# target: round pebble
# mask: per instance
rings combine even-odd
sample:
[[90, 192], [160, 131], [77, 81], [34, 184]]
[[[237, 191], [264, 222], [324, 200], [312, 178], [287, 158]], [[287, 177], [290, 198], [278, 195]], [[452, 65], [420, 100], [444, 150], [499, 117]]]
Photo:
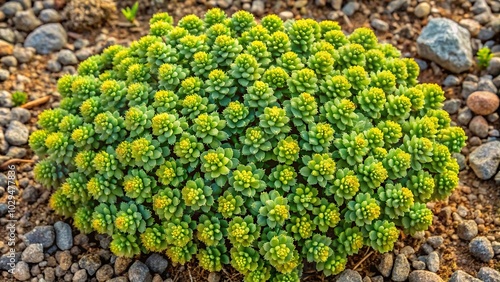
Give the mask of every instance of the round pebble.
[[499, 98], [496, 94], [486, 91], [476, 91], [470, 95], [467, 99], [467, 106], [475, 113], [479, 115], [488, 115], [494, 113], [498, 109], [500, 102]]

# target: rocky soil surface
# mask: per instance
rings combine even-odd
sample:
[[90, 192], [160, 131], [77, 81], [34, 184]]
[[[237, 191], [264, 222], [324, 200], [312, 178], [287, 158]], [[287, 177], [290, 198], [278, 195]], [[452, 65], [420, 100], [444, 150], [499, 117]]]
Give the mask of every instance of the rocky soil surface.
[[[432, 282], [436, 281], [470, 282], [500, 282], [500, 201], [500, 126], [499, 113], [500, 63], [500, 0], [458, 0], [454, 1], [394, 0], [379, 1], [373, 0], [286, 0], [270, 1], [256, 0], [142, 1], [136, 26], [131, 26], [116, 12], [118, 19], [87, 31], [74, 31], [63, 8], [76, 0], [20, 0], [0, 1], [0, 226], [0, 249], [3, 255], [0, 259], [1, 280], [49, 281], [242, 281], [228, 266], [222, 273], [207, 273], [194, 263], [183, 266], [172, 266], [162, 254], [152, 254], [133, 260], [115, 257], [109, 250], [110, 237], [95, 234], [83, 235], [71, 226], [71, 220], [63, 220], [48, 208], [49, 191], [33, 180], [33, 167], [37, 159], [27, 145], [29, 134], [36, 129], [37, 116], [44, 109], [58, 106], [60, 98], [55, 86], [58, 78], [66, 73], [75, 73], [79, 62], [113, 44], [125, 44], [147, 33], [147, 23], [154, 10], [168, 11], [176, 20], [188, 13], [202, 15], [209, 7], [220, 7], [230, 14], [242, 8], [260, 16], [274, 12], [284, 19], [311, 17], [317, 20], [329, 19], [339, 21], [347, 33], [357, 27], [368, 26], [375, 30], [380, 39], [396, 45], [406, 57], [416, 57], [422, 71], [419, 81], [438, 83], [445, 89], [447, 99], [443, 107], [451, 116], [454, 123], [463, 127], [469, 138], [466, 146], [460, 154], [455, 154], [461, 168], [459, 186], [447, 201], [428, 204], [435, 214], [433, 226], [427, 232], [411, 237], [402, 237], [393, 252], [381, 255], [365, 250], [351, 259], [347, 269], [337, 277], [321, 277], [312, 269], [304, 269], [303, 281], [378, 282], [389, 281]], [[487, 69], [478, 68], [475, 56], [477, 49], [487, 45], [495, 55]], [[27, 92], [31, 103], [15, 108], [11, 95], [16, 91]], [[16, 185], [8, 186], [9, 179], [16, 178]], [[120, 1], [119, 6], [130, 5], [132, 1]], [[16, 205], [10, 206], [9, 197]]]

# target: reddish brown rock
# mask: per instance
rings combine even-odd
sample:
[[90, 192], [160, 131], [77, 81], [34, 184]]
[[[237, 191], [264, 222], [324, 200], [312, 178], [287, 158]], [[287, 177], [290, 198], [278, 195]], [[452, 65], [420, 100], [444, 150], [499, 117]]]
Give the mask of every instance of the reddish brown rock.
[[491, 114], [497, 110], [499, 106], [500, 101], [498, 96], [492, 92], [484, 91], [476, 91], [469, 96], [467, 100], [467, 106], [475, 113], [481, 115], [487, 115]]
[[13, 46], [7, 42], [2, 40], [0, 40], [0, 57], [10, 55], [14, 54], [13, 53]]

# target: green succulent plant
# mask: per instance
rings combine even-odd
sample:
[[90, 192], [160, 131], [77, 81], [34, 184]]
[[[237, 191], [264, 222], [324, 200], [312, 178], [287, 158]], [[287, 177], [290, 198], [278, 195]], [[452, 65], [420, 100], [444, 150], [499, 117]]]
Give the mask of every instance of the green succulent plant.
[[58, 214], [73, 218], [75, 227], [85, 233], [95, 232], [112, 236], [110, 250], [117, 256], [133, 257], [148, 252], [164, 252], [174, 264], [184, 264], [195, 259], [204, 270], [219, 271], [230, 264], [244, 276], [243, 281], [299, 281], [306, 260], [326, 275], [335, 275], [344, 270], [349, 258], [365, 246], [380, 252], [391, 252], [401, 231], [410, 234], [426, 230], [432, 222], [432, 213], [425, 205], [432, 200], [445, 200], [458, 184], [458, 164], [450, 154], [461, 151], [467, 138], [463, 130], [452, 125], [449, 114], [441, 109], [445, 100], [444, 92], [437, 84], [418, 84], [419, 66], [412, 58], [401, 58], [401, 52], [391, 44], [379, 43], [372, 29], [360, 27], [347, 36], [336, 21], [305, 19], [284, 21], [275, 15], [267, 15], [258, 23], [250, 12], [240, 11], [228, 16], [218, 8], [209, 10], [203, 17], [188, 15], [175, 23], [168, 13], [159, 13], [151, 17], [149, 33], [128, 46], [114, 45], [80, 63], [76, 74], [62, 76], [56, 85], [62, 99], [59, 107], [38, 114], [38, 129], [31, 134], [28, 144], [40, 158], [33, 171], [36, 181], [53, 191], [49, 205]]

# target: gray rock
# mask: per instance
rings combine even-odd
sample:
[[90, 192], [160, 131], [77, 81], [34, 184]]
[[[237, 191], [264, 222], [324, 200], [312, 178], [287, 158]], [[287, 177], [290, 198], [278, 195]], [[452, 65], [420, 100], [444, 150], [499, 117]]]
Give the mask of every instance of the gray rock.
[[85, 269], [80, 269], [82, 270], [78, 270], [74, 275], [72, 281], [75, 282], [86, 282], [88, 277], [87, 272], [86, 273]]
[[261, 0], [254, 0], [256, 1], [252, 1], [251, 12], [259, 16], [263, 14], [265, 9], [265, 3]]
[[130, 268], [128, 272], [128, 277], [130, 281], [131, 282], [150, 282], [152, 281], [152, 277], [150, 271], [146, 265], [140, 261], [135, 261]]
[[491, 243], [486, 237], [480, 236], [475, 238], [469, 243], [469, 250], [474, 257], [484, 262], [488, 262], [493, 258], [494, 254], [494, 252]]
[[377, 268], [381, 274], [385, 277], [389, 277], [391, 273], [393, 266], [394, 262], [394, 258], [392, 253], [386, 253], [382, 255], [380, 263], [377, 266]]
[[[27, 155], [27, 151], [25, 148], [15, 147], [10, 147], [6, 155], [7, 156], [13, 158], [21, 159], [22, 158]], [[24, 198], [23, 196], [23, 200], [25, 200]], [[23, 194], [24, 196], [24, 193]], [[36, 199], [35, 200], [36, 202]]]
[[415, 252], [414, 248], [410, 246], [406, 246], [402, 248], [399, 252], [399, 254], [403, 254], [404, 255], [408, 258], [414, 254]]
[[449, 99], [451, 100], [447, 100], [444, 102], [443, 109], [450, 114], [454, 114], [458, 112], [459, 109], [461, 104], [461, 100], [459, 99]]
[[56, 237], [56, 244], [60, 250], [70, 250], [73, 245], [73, 239], [71, 227], [70, 225], [64, 222], [60, 221], [59, 221], [54, 224], [54, 228]]
[[38, 244], [32, 244], [27, 246], [25, 250], [22, 253], [21, 259], [25, 262], [30, 263], [38, 263], [42, 261], [43, 261], [44, 257], [42, 244], [36, 243]]
[[62, 68], [62, 65], [56, 60], [49, 60], [47, 64], [47, 70], [48, 70], [55, 73], [60, 72]]
[[385, 32], [389, 30], [389, 26], [388, 23], [380, 19], [379, 19], [376, 18], [371, 21], [371, 25], [374, 29]]
[[6, 187], [8, 183], [8, 179], [6, 175], [2, 173], [0, 173], [0, 187], [4, 187], [4, 188]]
[[426, 267], [426, 263], [422, 261], [418, 260], [414, 260], [413, 262], [412, 260], [412, 267], [416, 270], [424, 270]]
[[484, 138], [488, 136], [489, 127], [488, 123], [484, 117], [482, 116], [475, 116], [471, 121], [469, 125], [469, 128], [472, 133], [481, 138]]
[[101, 265], [101, 261], [99, 255], [95, 254], [89, 254], [84, 256], [79, 260], [78, 264], [80, 268], [85, 269], [90, 276], [93, 276], [100, 267]]
[[2, 90], [0, 90], [0, 107], [5, 107], [9, 108], [13, 106], [12, 99], [12, 97], [10, 93], [6, 91]]
[[[495, 256], [496, 255], [500, 254], [500, 242], [498, 242], [494, 241], [493, 243], [492, 241], [492, 247], [494, 251]], [[500, 175], [500, 172], [499, 173]]]
[[22, 11], [23, 9], [22, 5], [20, 3], [12, 1], [8, 1], [10, 2], [7, 2], [0, 7], [0, 11], [2, 11], [6, 18], [11, 18], [15, 16], [17, 12]]
[[107, 281], [108, 282], [128, 282], [128, 279], [126, 277], [120, 276], [122, 277], [116, 277]]
[[229, 8], [232, 4], [233, 0], [217, 0], [216, 2], [218, 6], [224, 9], [225, 9]]
[[417, 39], [417, 50], [419, 55], [424, 58], [434, 61], [446, 69], [455, 73], [459, 73], [468, 70], [473, 64], [473, 58], [469, 32], [454, 21], [444, 18], [435, 18], [430, 20], [428, 24], [422, 30], [420, 35]]
[[459, 166], [459, 170], [461, 171], [467, 168], [466, 162], [466, 158], [463, 154], [459, 153], [452, 153], [452, 157], [456, 159]]
[[448, 75], [442, 83], [444, 87], [448, 87], [457, 86], [460, 84], [460, 80], [457, 76], [453, 75]]
[[393, 281], [400, 282], [404, 281], [407, 279], [410, 272], [410, 265], [405, 255], [401, 254], [397, 255], [395, 260], [391, 278]]
[[460, 20], [459, 24], [467, 29], [473, 37], [478, 35], [480, 31], [481, 27], [481, 24], [475, 20], [473, 19], [463, 19], [461, 20]]
[[[3, 129], [0, 125], [0, 154], [5, 154], [7, 151], [9, 147], [8, 143], [5, 139]], [[0, 185], [0, 187], [5, 187], [4, 185]], [[1, 176], [0, 178], [1, 180]]]
[[443, 280], [436, 274], [435, 273], [423, 270], [416, 270], [412, 272], [411, 272], [408, 278], [409, 278], [409, 282], [443, 282]]
[[34, 50], [31, 48], [24, 48], [19, 46], [15, 46], [17, 47], [14, 47], [13, 54], [19, 63], [26, 63], [30, 62], [33, 57], [34, 53]]
[[23, 9], [27, 9], [31, 8], [32, 4], [32, 1], [30, 0], [11, 0], [19, 3], [22, 5]]
[[486, 12], [491, 12], [491, 11], [488, 5], [485, 0], [476, 0], [473, 6], [472, 8], [471, 6], [471, 12], [473, 12], [475, 14], [480, 14]]
[[362, 282], [362, 278], [360, 274], [356, 271], [350, 270], [351, 269], [346, 269], [339, 275], [336, 281], [337, 282]]
[[494, 176], [497, 170], [500, 163], [500, 141], [494, 141], [483, 144], [474, 150], [469, 156], [469, 163], [471, 167], [477, 176], [481, 179], [485, 180], [489, 179]]
[[145, 263], [151, 271], [157, 273], [161, 274], [165, 271], [168, 266], [168, 260], [163, 257], [162, 255], [156, 253], [152, 253], [148, 258], [145, 262]]
[[495, 32], [493, 29], [489, 28], [482, 27], [484, 28], [481, 28], [479, 33], [477, 37], [479, 39], [482, 41], [486, 41], [491, 39], [495, 36]]
[[27, 32], [30, 32], [41, 25], [42, 25], [42, 22], [34, 15], [33, 11], [29, 10], [25, 11], [23, 11], [17, 12], [14, 18], [13, 19], [16, 29]]
[[432, 236], [427, 239], [427, 243], [433, 247], [434, 249], [438, 249], [444, 242], [444, 238], [441, 236]]
[[337, 11], [341, 10], [343, 0], [331, 0], [331, 5], [334, 10]]
[[58, 53], [57, 60], [60, 64], [64, 66], [67, 65], [74, 65], [78, 63], [78, 60], [74, 53], [70, 50], [66, 49], [63, 49]]
[[11, 118], [12, 120], [16, 120], [22, 123], [24, 123], [28, 122], [31, 117], [31, 114], [29, 110], [22, 108], [18, 107], [11, 109]]
[[473, 81], [464, 81], [462, 84], [462, 89], [461, 96], [465, 99], [467, 99], [472, 93], [476, 91], [478, 86], [477, 82]]
[[17, 146], [25, 144], [28, 142], [29, 135], [29, 131], [27, 127], [23, 124], [21, 122], [13, 120], [9, 125], [5, 133], [5, 138], [8, 143], [12, 145]]
[[27, 245], [39, 243], [43, 245], [44, 248], [47, 248], [53, 245], [55, 239], [55, 235], [53, 226], [37, 226], [31, 231], [25, 234], [25, 242]]
[[500, 171], [495, 175], [494, 179], [496, 184], [499, 185], [500, 185]]
[[[15, 267], [15, 263], [20, 261], [21, 259], [21, 252], [17, 252], [12, 256], [9, 254], [4, 255], [0, 257], [0, 270], [4, 270], [7, 271], [12, 268], [13, 264]], [[5, 205], [6, 207], [6, 204], [2, 204], [0, 205]]]
[[426, 263], [427, 265], [428, 270], [435, 273], [439, 270], [440, 264], [440, 259], [438, 254], [435, 250], [434, 252], [431, 252], [427, 257]]
[[428, 16], [430, 14], [431, 10], [431, 5], [426, 2], [421, 2], [415, 7], [414, 14], [419, 18], [424, 18]]
[[353, 2], [349, 2], [342, 8], [342, 12], [347, 16], [352, 16], [359, 8], [359, 3], [352, 1]]
[[496, 270], [489, 267], [482, 267], [479, 271], [477, 275], [477, 277], [483, 281], [484, 282], [499, 282], [500, 280], [500, 272], [499, 272]]
[[410, 1], [408, 0], [393, 0], [387, 5], [386, 10], [390, 13], [392, 13], [398, 10], [405, 8], [409, 5]]
[[476, 278], [461, 270], [456, 270], [452, 275], [449, 280], [449, 282], [482, 282], [482, 281]]
[[112, 278], [113, 274], [113, 269], [111, 265], [107, 264], [104, 264], [96, 273], [96, 277], [99, 282], [102, 282], [107, 281]]
[[464, 125], [468, 125], [473, 116], [472, 111], [467, 107], [463, 107], [465, 108], [460, 109], [458, 113], [457, 120], [460, 124]]
[[[485, 12], [478, 15], [474, 16], [474, 20], [475, 20], [479, 23], [483, 25], [488, 24], [492, 17], [492, 14], [489, 12]], [[490, 29], [493, 34], [494, 36], [494, 31]], [[478, 38], [482, 39], [478, 36]]]
[[55, 51], [62, 49], [67, 42], [67, 35], [64, 29], [61, 24], [55, 23], [46, 24], [39, 27], [29, 34], [24, 43], [24, 47], [31, 47], [35, 48], [36, 52], [40, 54], [48, 54]]
[[6, 81], [9, 77], [10, 76], [10, 72], [9, 71], [4, 69], [0, 69], [0, 82]]
[[492, 77], [481, 77], [478, 83], [477, 91], [486, 91], [494, 93], [497, 93], [497, 88], [494, 84], [491, 78]]
[[83, 48], [75, 52], [75, 54], [78, 60], [81, 61], [85, 60], [86, 59], [92, 55], [92, 51], [91, 50], [87, 48]]
[[29, 267], [27, 263], [23, 261], [21, 261], [17, 263], [15, 267], [13, 277], [20, 281], [24, 281], [28, 280], [31, 276]]
[[18, 63], [16, 58], [14, 56], [10, 55], [11, 56], [6, 56], [1, 58], [0, 61], [4, 66], [9, 67], [16, 67]]
[[13, 30], [8, 28], [0, 28], [0, 40], [3, 40], [10, 43], [15, 43], [15, 34]]
[[466, 220], [459, 223], [457, 229], [457, 233], [458, 237], [464, 240], [469, 241], [476, 237], [478, 234], [478, 228], [477, 223], [473, 220]]
[[44, 23], [57, 23], [61, 21], [62, 20], [61, 16], [56, 10], [52, 9], [44, 9], [46, 10], [42, 10], [39, 15], [39, 19]]

